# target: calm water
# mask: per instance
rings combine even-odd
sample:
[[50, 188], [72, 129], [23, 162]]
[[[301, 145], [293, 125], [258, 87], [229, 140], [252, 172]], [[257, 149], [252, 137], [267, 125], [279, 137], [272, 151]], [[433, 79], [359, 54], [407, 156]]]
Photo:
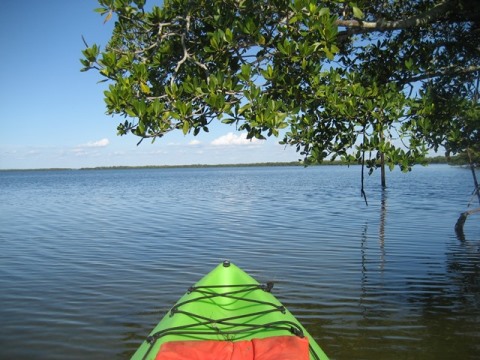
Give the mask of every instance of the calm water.
[[0, 359], [127, 359], [159, 319], [187, 288], [224, 259], [230, 259], [261, 281], [276, 281], [274, 293], [304, 324], [332, 359], [475, 359], [480, 355], [480, 215], [472, 215], [466, 222], [464, 240], [458, 240], [453, 229], [459, 214], [467, 208], [473, 186], [470, 170], [443, 166], [431, 166], [408, 173], [389, 173], [389, 187], [382, 197], [376, 175], [367, 179], [368, 208], [360, 196], [360, 168], [331, 167], [233, 168], [84, 171], [0, 172]]

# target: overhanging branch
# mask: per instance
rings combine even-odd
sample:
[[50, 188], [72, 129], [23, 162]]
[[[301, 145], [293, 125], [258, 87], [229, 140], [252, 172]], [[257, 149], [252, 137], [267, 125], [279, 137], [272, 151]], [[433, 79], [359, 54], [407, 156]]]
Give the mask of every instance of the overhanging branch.
[[401, 80], [398, 84], [402, 85], [433, 78], [441, 76], [455, 76], [468, 74], [480, 71], [480, 66], [471, 66], [464, 68], [460, 68], [455, 66], [449, 67], [436, 70], [438, 71], [425, 72], [416, 76], [409, 77]]
[[336, 25], [348, 29], [345, 31], [339, 32], [339, 36], [341, 36], [379, 31], [383, 31], [407, 29], [417, 27], [423, 27], [427, 25], [441, 20], [449, 22], [471, 21], [480, 19], [480, 11], [468, 11], [464, 9], [460, 11], [458, 2], [453, 0], [442, 0], [426, 12], [405, 19], [393, 20], [378, 19], [377, 21], [370, 22], [352, 19], [348, 20], [344, 19], [340, 19], [336, 20]]

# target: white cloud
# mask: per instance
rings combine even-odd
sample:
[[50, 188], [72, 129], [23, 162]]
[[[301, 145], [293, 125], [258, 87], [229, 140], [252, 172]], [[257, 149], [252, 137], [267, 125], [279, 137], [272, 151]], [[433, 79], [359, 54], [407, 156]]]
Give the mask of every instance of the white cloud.
[[189, 145], [193, 146], [201, 144], [202, 143], [198, 140], [193, 140], [189, 142]]
[[231, 132], [229, 132], [229, 133], [220, 137], [216, 139], [211, 142], [211, 145], [218, 146], [244, 145], [248, 145], [257, 144], [261, 141], [257, 139], [247, 139], [246, 137], [247, 133], [241, 133], [237, 135]]
[[81, 145], [81, 147], [88, 147], [90, 148], [95, 147], [104, 147], [108, 146], [110, 142], [109, 141], [107, 138], [103, 138], [103, 139], [96, 141], [91, 142]]

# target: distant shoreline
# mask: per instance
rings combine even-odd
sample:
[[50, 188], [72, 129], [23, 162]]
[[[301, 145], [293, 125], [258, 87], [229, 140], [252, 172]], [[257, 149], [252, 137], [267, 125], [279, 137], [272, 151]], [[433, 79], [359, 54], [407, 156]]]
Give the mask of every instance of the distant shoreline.
[[[13, 171], [63, 171], [106, 170], [119, 170], [142, 169], [164, 169], [187, 168], [220, 168], [243, 167], [272, 167], [295, 166], [305, 167], [304, 163], [300, 161], [294, 161], [292, 162], [274, 162], [252, 163], [226, 164], [201, 164], [179, 165], [162, 165], [126, 166], [103, 166], [95, 167], [73, 168], [56, 168], [10, 169], [0, 169], [0, 172]], [[462, 165], [469, 165], [467, 164], [459, 163], [452, 158], [448, 159], [443, 156], [438, 156], [436, 157], [426, 158], [426, 164], [439, 164]], [[360, 164], [350, 164], [340, 161], [326, 161], [319, 164], [309, 164], [308, 167], [313, 166], [329, 166], [333, 165], [340, 166], [357, 166]]]
[[[0, 169], [0, 171], [81, 171], [104, 170], [119, 170], [142, 169], [164, 169], [187, 168], [205, 168], [228, 167], [270, 167], [293, 166], [305, 166], [300, 162], [266, 162], [264, 163], [250, 163], [228, 164], [200, 164], [178, 165], [152, 165], [130, 166], [126, 165], [114, 166], [83, 167], [84, 168], [52, 168], [20, 169]], [[328, 164], [316, 164], [310, 166], [327, 165], [341, 165], [339, 164], [330, 163]]]

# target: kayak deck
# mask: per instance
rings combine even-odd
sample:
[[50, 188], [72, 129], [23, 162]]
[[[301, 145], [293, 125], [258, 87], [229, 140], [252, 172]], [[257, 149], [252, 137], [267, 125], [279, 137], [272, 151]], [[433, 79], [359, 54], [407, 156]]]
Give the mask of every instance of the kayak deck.
[[152, 331], [133, 356], [132, 360], [149, 359], [155, 359], [163, 344], [171, 342], [186, 341], [211, 341], [232, 342], [250, 341], [257, 339], [291, 336], [308, 339], [309, 355], [309, 360], [328, 360], [327, 356], [299, 322], [270, 292], [274, 283], [261, 284], [229, 261], [218, 266], [188, 290], [186, 294], [178, 301]]

